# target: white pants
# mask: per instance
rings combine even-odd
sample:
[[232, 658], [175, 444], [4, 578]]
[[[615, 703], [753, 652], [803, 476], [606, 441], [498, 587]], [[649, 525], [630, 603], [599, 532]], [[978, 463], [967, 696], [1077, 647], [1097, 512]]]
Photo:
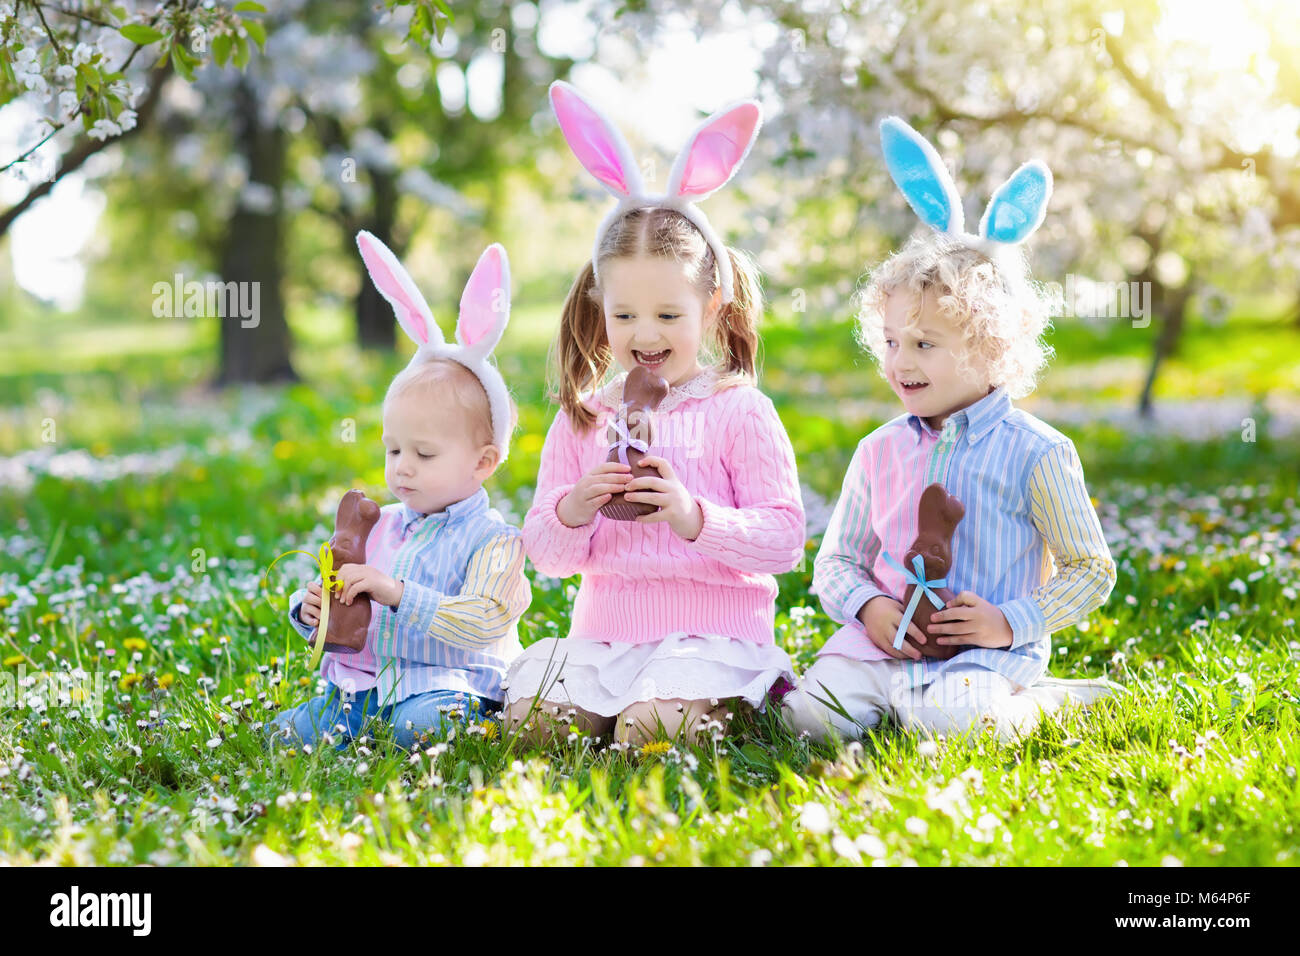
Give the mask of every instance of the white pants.
[[1064, 680], [1046, 677], [1026, 689], [995, 672], [973, 664], [951, 663], [937, 679], [924, 687], [908, 687], [901, 666], [893, 660], [861, 661], [836, 655], [820, 656], [781, 704], [793, 729], [828, 741], [857, 739], [865, 729], [876, 727], [887, 713], [906, 728], [936, 734], [964, 734], [992, 726], [1004, 742], [1033, 731], [1043, 716], [1070, 701], [1087, 705], [1118, 688], [1108, 680]]

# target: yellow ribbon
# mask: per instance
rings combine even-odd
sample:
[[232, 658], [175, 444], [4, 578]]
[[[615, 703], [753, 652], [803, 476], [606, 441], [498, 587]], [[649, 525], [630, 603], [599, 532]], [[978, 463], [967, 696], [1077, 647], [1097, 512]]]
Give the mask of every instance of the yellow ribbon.
[[318, 666], [327, 635], [331, 592], [341, 592], [343, 584], [334, 567], [333, 551], [330, 542], [326, 541], [320, 547], [318, 556], [296, 549], [284, 552], [271, 562], [263, 579], [264, 588], [271, 569], [282, 558], [292, 554], [302, 554], [316, 561], [321, 572], [322, 580], [322, 602], [320, 618], [316, 630], [317, 637], [308, 666], [308, 673], [314, 673]]

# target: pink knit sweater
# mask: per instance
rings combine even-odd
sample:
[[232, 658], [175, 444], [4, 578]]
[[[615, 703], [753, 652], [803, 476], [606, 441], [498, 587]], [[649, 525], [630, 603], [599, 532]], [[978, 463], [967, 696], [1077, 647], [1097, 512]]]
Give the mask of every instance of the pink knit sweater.
[[523, 524], [524, 549], [540, 573], [552, 577], [583, 575], [572, 611], [570, 638], [627, 643], [653, 642], [679, 631], [694, 635], [735, 638], [762, 644], [774, 643], [774, 604], [777, 588], [773, 574], [791, 571], [801, 560], [806, 542], [804, 515], [792, 446], [770, 399], [750, 385], [716, 388], [716, 373], [711, 370], [672, 390], [653, 416], [656, 439], [649, 452], [665, 458], [701, 507], [704, 525], [696, 541], [685, 541], [665, 523], [643, 524], [610, 520], [599, 513], [589, 525], [570, 529], [558, 519], [555, 507], [585, 473], [608, 458], [607, 425], [621, 398], [624, 375], [587, 398], [587, 406], [598, 414], [596, 427], [579, 436], [562, 408], [556, 415], [545, 440], [534, 501]]

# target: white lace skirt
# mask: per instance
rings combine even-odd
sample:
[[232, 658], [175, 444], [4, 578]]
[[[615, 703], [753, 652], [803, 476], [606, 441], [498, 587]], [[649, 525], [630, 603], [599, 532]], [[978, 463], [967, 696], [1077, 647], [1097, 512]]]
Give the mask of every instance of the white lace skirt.
[[614, 717], [634, 703], [658, 699], [698, 700], [740, 698], [762, 710], [770, 687], [782, 676], [793, 683], [794, 676], [788, 654], [774, 645], [761, 645], [725, 637], [705, 637], [676, 632], [657, 642], [637, 644], [571, 639], [544, 638], [529, 646], [511, 663], [502, 684], [507, 703], [536, 697], [570, 705], [601, 716]]

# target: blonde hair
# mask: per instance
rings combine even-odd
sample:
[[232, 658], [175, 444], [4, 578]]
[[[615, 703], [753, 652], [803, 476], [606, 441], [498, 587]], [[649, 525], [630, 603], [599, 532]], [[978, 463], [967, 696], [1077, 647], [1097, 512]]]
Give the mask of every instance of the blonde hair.
[[910, 294], [908, 326], [918, 321], [925, 293], [931, 291], [937, 310], [962, 336], [957, 352], [957, 371], [973, 382], [977, 363], [987, 371], [992, 386], [1003, 386], [1010, 399], [1023, 398], [1035, 389], [1038, 376], [1055, 352], [1041, 337], [1050, 325], [1050, 300], [1039, 284], [1030, 279], [1022, 250], [1016, 245], [999, 250], [997, 261], [945, 233], [929, 232], [915, 237], [872, 272], [860, 294], [856, 341], [874, 356], [880, 373], [884, 378], [885, 337], [883, 329], [885, 300], [896, 291]]
[[[394, 377], [383, 400], [383, 410], [387, 410], [391, 401], [400, 396], [412, 393], [421, 393], [431, 398], [430, 415], [441, 410], [449, 400], [455, 402], [463, 412], [473, 446], [496, 445], [492, 424], [490, 405], [486, 391], [477, 376], [460, 363], [448, 358], [430, 358], [413, 365], [409, 365]], [[513, 398], [508, 396], [511, 419], [508, 431], [513, 432], [518, 420], [518, 412]]]
[[[551, 398], [558, 401], [577, 431], [586, 431], [596, 424], [597, 415], [582, 402], [582, 393], [603, 383], [615, 361], [606, 336], [602, 289], [596, 284], [594, 267], [589, 260], [578, 276], [566, 297], [558, 335], [551, 348], [549, 361]], [[655, 257], [687, 263], [693, 287], [707, 303], [720, 285], [713, 250], [692, 222], [675, 210], [661, 207], [636, 207], [612, 224], [605, 234], [596, 257], [603, 270], [606, 262], [618, 258]], [[709, 342], [705, 342], [707, 364], [721, 371], [716, 388], [756, 383], [760, 343], [756, 326], [762, 313], [762, 297], [757, 270], [747, 255], [727, 247], [734, 278], [734, 301], [719, 306]]]

